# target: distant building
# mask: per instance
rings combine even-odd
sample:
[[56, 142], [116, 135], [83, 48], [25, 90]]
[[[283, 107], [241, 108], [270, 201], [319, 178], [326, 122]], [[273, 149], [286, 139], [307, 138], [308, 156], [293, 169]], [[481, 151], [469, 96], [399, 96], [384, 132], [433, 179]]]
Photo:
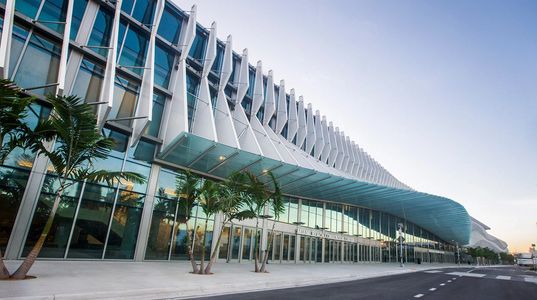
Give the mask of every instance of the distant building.
[[488, 248], [496, 252], [508, 252], [508, 245], [503, 241], [489, 234], [486, 230], [490, 230], [490, 227], [477, 220], [472, 217], [472, 228], [470, 236], [470, 240], [467, 246], [470, 247], [477, 247]]

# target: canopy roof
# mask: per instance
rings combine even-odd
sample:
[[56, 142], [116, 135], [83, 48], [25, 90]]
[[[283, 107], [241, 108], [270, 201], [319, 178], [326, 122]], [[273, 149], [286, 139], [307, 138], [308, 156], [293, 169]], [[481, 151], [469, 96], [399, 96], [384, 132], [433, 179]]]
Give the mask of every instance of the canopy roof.
[[416, 191], [394, 188], [361, 181], [341, 175], [314, 170], [283, 162], [235, 148], [188, 133], [184, 132], [160, 152], [156, 159], [178, 166], [191, 169], [218, 178], [226, 178], [234, 172], [247, 170], [253, 173], [266, 182], [270, 180], [267, 175], [268, 170], [274, 174], [284, 193], [290, 195], [304, 198], [322, 200], [357, 205], [385, 212], [405, 219], [433, 233], [447, 242], [457, 241], [462, 244], [468, 244], [470, 237], [471, 225], [470, 216], [462, 205], [450, 199]]

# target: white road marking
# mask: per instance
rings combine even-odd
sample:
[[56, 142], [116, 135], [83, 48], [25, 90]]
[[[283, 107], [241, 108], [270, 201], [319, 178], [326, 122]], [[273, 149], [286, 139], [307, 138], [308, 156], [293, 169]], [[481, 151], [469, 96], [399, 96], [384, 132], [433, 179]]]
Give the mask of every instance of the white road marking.
[[444, 271], [436, 270], [431, 270], [427, 271], [424, 271], [424, 273], [441, 273]]
[[452, 278], [452, 280], [456, 280], [458, 278], [453, 277], [455, 278]]
[[497, 278], [495, 279], [507, 280], [511, 280], [511, 276], [505, 276], [499, 275], [495, 277]]
[[458, 275], [460, 277], [464, 276], [471, 277], [483, 277], [487, 275], [483, 274], [475, 273], [461, 272], [453, 272], [449, 273], [446, 274], [450, 275]]
[[415, 298], [420, 298], [425, 295], [423, 294], [418, 294], [413, 297]]
[[453, 281], [449, 280], [446, 282], [450, 283]]
[[435, 288], [430, 288], [429, 291], [435, 291], [437, 289]]
[[526, 277], [523, 279], [527, 282], [530, 282], [537, 283], [537, 277]]
[[440, 286], [445, 286], [445, 283], [441, 283]]

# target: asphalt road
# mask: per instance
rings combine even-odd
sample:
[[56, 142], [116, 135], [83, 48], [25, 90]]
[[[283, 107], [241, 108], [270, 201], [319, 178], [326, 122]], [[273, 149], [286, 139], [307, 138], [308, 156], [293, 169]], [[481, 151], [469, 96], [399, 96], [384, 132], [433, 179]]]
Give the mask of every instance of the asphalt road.
[[202, 299], [221, 300], [230, 300], [253, 299], [257, 300], [272, 299], [284, 300], [299, 299], [395, 299], [426, 299], [447, 300], [510, 299], [537, 299], [537, 274], [524, 268], [514, 267], [499, 267], [497, 268], [464, 268], [442, 269], [353, 281], [322, 285], [248, 293], [234, 294], [212, 297], [207, 297]]

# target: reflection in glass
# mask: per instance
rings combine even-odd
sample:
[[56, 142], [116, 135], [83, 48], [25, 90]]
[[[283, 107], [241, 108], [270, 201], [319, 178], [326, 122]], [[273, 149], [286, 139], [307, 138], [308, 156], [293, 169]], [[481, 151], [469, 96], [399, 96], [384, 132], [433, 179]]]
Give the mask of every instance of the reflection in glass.
[[239, 257], [239, 253], [241, 242], [241, 234], [242, 232], [241, 227], [233, 227], [232, 241], [230, 242], [232, 243], [231, 248], [231, 259], [238, 259]]
[[[81, 184], [76, 183], [65, 191], [62, 197], [51, 228], [46, 240], [38, 257], [55, 258], [63, 258], [66, 250], [69, 236], [79, 196]], [[55, 176], [47, 175], [44, 181], [42, 191], [38, 201], [27, 237], [22, 256], [26, 256], [31, 250], [39, 238], [48, 219], [55, 197], [55, 192], [59, 186], [59, 182]]]
[[26, 185], [29, 174], [29, 171], [17, 168], [0, 167], [0, 249], [3, 254], [7, 245], [15, 220]]
[[144, 195], [124, 190], [120, 190], [113, 216], [108, 239], [105, 258], [122, 259], [133, 259], [135, 249], [144, 201]]
[[223, 230], [221, 234], [222, 234], [221, 241], [219, 248], [219, 252], [218, 257], [221, 259], [228, 259], [229, 239], [230, 229], [231, 228], [226, 226]]
[[90, 61], [85, 58], [82, 62], [73, 87], [71, 94], [79, 97], [86, 102], [98, 102], [100, 95], [101, 87], [104, 75], [104, 70], [101, 66], [97, 65]]
[[244, 228], [243, 246], [242, 253], [242, 259], [245, 260], [249, 260], [250, 258], [250, 254], [252, 243], [252, 230], [248, 228]]
[[116, 189], [94, 184], [86, 184], [76, 221], [74, 230], [68, 255], [69, 258], [89, 258], [98, 259], [102, 258], [103, 251], [108, 229]]
[[[176, 208], [176, 201], [166, 199], [158, 197], [155, 200], [151, 222], [145, 257], [148, 260], [168, 260], [169, 248], [170, 247]], [[162, 196], [162, 191], [159, 189], [159, 196]]]
[[167, 40], [171, 43], [177, 43], [181, 30], [182, 20], [176, 12], [175, 14], [175, 10], [170, 4], [166, 3], [165, 9], [161, 18], [160, 24], [158, 30], [158, 34]]
[[[30, 88], [49, 84], [56, 83], [59, 64], [60, 53], [61, 47], [57, 44], [45, 38], [33, 33], [30, 39], [30, 41], [23, 56], [15, 76], [14, 80], [21, 88]], [[34, 93], [44, 96], [49, 93], [53, 93], [56, 87], [48, 87], [45, 88], [33, 90]], [[34, 63], [38, 60], [38, 64]]]

